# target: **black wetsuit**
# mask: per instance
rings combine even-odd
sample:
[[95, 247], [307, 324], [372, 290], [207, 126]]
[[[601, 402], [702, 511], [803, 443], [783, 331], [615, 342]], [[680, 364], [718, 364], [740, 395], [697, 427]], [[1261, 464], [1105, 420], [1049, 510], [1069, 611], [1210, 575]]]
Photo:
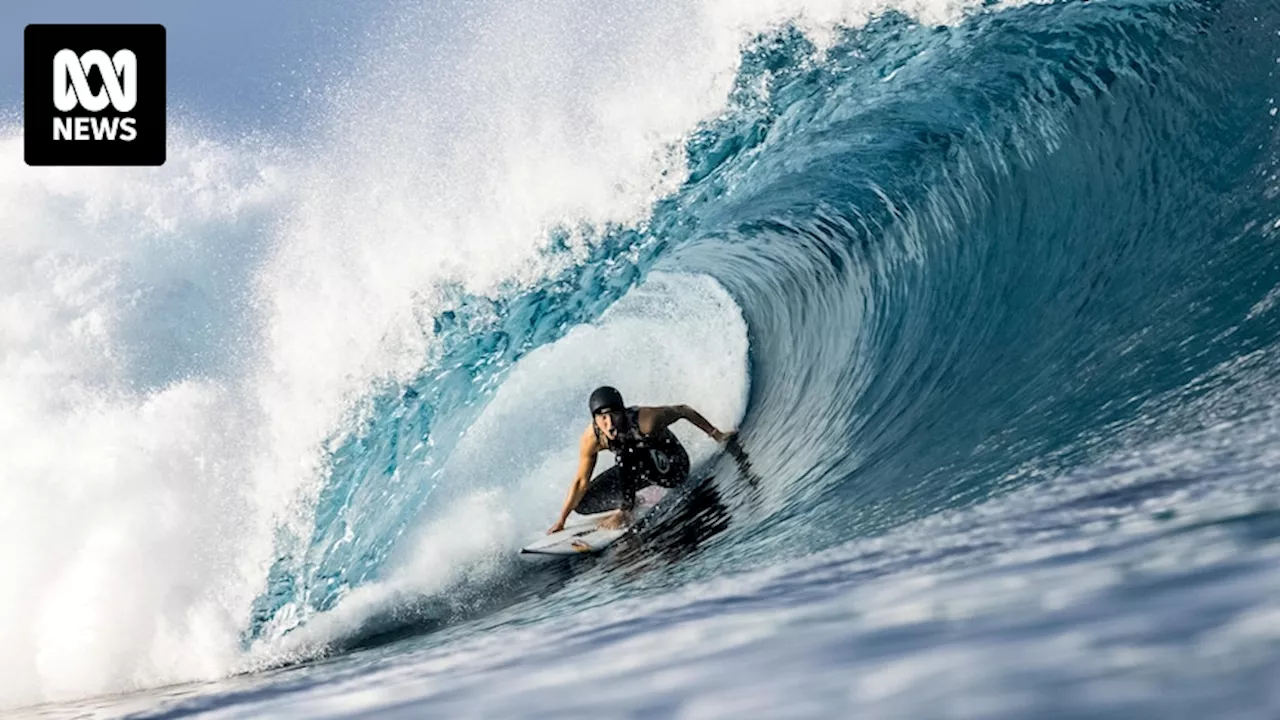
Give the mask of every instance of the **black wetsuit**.
[[580, 514], [588, 514], [617, 509], [633, 509], [637, 491], [652, 484], [670, 488], [679, 485], [687, 479], [690, 465], [688, 454], [671, 431], [667, 427], [648, 435], [640, 433], [637, 407], [626, 408], [626, 422], [614, 440], [608, 441], [601, 437], [598, 427], [592, 424], [596, 436], [616, 457], [615, 465], [592, 480], [575, 510]]

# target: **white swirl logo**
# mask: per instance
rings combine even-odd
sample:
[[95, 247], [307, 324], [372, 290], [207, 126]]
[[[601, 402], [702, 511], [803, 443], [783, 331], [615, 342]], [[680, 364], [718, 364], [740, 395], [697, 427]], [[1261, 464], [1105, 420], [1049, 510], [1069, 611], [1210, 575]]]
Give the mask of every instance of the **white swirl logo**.
[[[109, 102], [117, 112], [131, 112], [137, 103], [137, 63], [135, 53], [124, 48], [111, 57], [101, 50], [90, 50], [79, 56], [73, 50], [63, 49], [54, 55], [54, 104], [60, 112], [71, 112], [78, 105], [88, 112], [98, 112], [106, 108]], [[88, 69], [97, 67], [103, 79], [103, 88], [97, 93], [91, 93], [88, 78]]]
[[659, 474], [666, 475], [669, 471], [671, 467], [671, 459], [662, 451], [655, 449], [651, 449], [650, 453], [656, 469]]

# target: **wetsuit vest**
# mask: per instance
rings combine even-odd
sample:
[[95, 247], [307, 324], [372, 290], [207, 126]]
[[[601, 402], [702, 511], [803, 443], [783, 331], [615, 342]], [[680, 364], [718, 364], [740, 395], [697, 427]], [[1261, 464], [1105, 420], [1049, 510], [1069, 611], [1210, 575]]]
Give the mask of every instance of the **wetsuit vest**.
[[672, 432], [667, 427], [645, 436], [639, 431], [638, 407], [626, 408], [626, 431], [620, 430], [616, 438], [611, 441], [601, 437], [598, 426], [592, 425], [597, 439], [615, 454], [618, 469], [637, 489], [654, 484], [669, 488], [684, 482], [688, 475], [689, 467], [689, 458], [686, 451]]

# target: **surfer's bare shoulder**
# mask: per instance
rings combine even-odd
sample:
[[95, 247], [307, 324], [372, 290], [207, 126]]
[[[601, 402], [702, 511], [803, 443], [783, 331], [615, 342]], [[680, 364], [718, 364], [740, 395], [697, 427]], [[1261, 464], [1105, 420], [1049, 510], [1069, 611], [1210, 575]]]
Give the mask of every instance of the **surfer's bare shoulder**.
[[686, 405], [669, 405], [667, 406], [642, 406], [637, 409], [637, 423], [642, 434], [651, 434], [660, 430], [687, 416], [689, 409]]
[[647, 435], [654, 433], [666, 428], [681, 419], [687, 420], [717, 442], [726, 442], [734, 435], [735, 431], [723, 432], [719, 430], [697, 411], [688, 405], [681, 404], [677, 405], [646, 407], [638, 407], [637, 420], [640, 432]]
[[584, 458], [589, 457], [593, 457], [606, 448], [602, 443], [601, 439], [596, 433], [592, 424], [588, 424], [585, 428], [580, 438], [580, 455]]

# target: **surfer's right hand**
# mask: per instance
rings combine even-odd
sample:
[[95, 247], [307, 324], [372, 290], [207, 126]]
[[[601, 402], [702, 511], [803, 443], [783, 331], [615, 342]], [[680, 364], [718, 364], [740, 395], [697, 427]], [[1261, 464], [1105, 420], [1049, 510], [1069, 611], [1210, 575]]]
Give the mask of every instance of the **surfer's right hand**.
[[547, 534], [553, 534], [560, 531], [564, 528], [564, 521], [560, 520], [555, 523], [547, 532]]

